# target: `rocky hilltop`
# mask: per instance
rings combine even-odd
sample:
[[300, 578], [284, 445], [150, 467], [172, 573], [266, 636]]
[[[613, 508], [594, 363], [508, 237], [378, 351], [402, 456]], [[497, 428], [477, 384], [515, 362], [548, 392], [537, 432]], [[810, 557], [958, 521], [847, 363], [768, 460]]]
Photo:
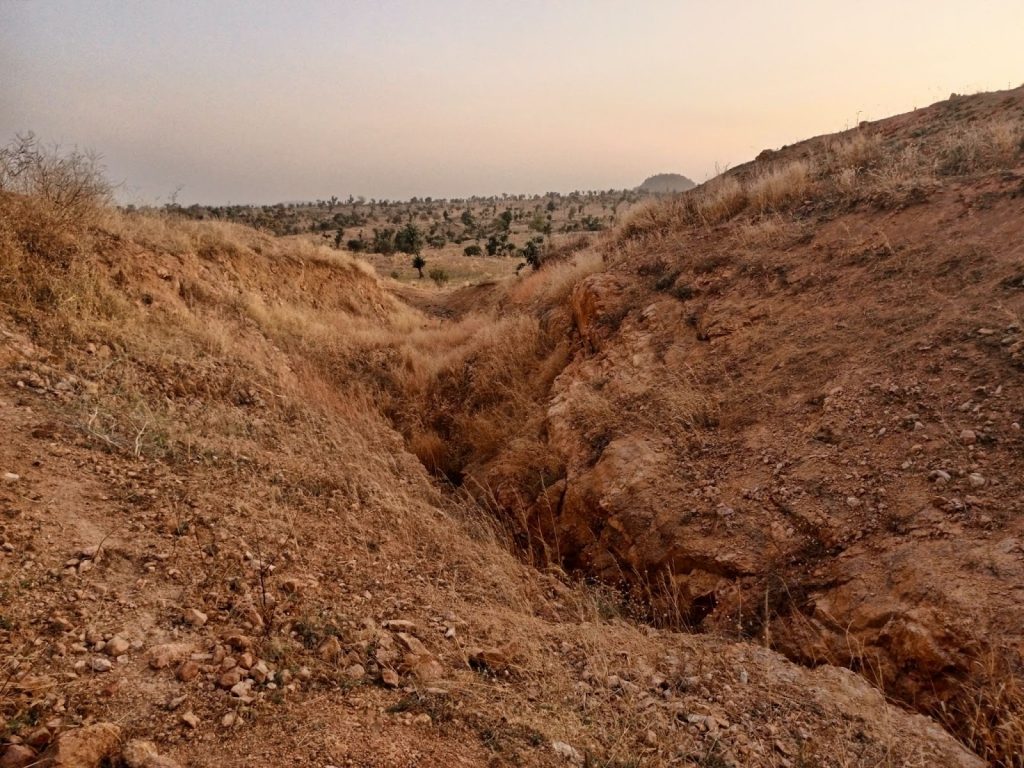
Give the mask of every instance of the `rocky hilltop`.
[[640, 191], [655, 194], [666, 194], [684, 192], [694, 188], [696, 185], [692, 180], [680, 174], [672, 173], [664, 173], [649, 177], [636, 188]]

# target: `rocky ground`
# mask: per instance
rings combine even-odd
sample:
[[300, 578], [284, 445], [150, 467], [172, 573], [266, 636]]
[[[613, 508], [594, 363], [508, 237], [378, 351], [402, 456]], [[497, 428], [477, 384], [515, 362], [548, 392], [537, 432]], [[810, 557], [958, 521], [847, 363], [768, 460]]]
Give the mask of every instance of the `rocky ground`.
[[[637, 224], [522, 277], [449, 292], [390, 292], [364, 264], [238, 227], [109, 212], [76, 229], [56, 222], [41, 201], [0, 195], [0, 767], [316, 765], [974, 766], [1015, 763], [1021, 576], [1021, 446], [1022, 178], [1017, 167], [833, 196], [809, 196], [783, 211], [694, 227], [674, 208], [664, 224]], [[881, 125], [896, 138], [969, 110], [1018, 109], [1019, 94], [988, 96]]]
[[95, 766], [108, 757], [130, 766], [293, 764], [297, 765], [576, 764], [825, 765], [979, 765], [933, 723], [890, 707], [862, 678], [836, 669], [803, 670], [762, 647], [633, 626], [602, 617], [598, 599], [554, 578], [531, 573], [493, 546], [460, 544], [465, 534], [437, 508], [434, 521], [384, 521], [402, 511], [361, 504], [338, 491], [319, 497], [296, 495], [306, 457], [232, 456], [169, 462], [122, 455], [67, 424], [68, 403], [80, 381], [60, 376], [24, 337], [5, 331], [6, 393], [0, 403], [2, 486], [3, 604], [5, 767], [35, 765], [41, 757], [63, 766]]

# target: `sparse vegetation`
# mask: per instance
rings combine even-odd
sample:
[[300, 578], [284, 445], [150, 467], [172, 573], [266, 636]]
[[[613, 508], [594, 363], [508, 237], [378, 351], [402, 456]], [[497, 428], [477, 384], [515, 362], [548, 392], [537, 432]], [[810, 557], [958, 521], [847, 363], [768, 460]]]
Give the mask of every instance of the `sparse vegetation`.
[[[223, 218], [268, 215], [280, 237], [194, 210], [112, 210], [94, 158], [43, 152], [28, 138], [4, 150], [0, 181], [0, 361], [9, 390], [0, 411], [7, 442], [0, 459], [25, 475], [4, 480], [0, 697], [3, 734], [40, 742], [96, 717], [182, 726], [162, 690], [184, 691], [200, 725], [224, 730], [205, 742], [214, 762], [238, 746], [231, 715], [245, 714], [246, 738], [263, 737], [272, 713], [350, 724], [359, 737], [313, 749], [320, 759], [372, 764], [361, 744], [443, 745], [463, 763], [726, 764], [972, 765], [935, 723], [911, 718], [859, 678], [829, 665], [847, 665], [897, 701], [931, 715], [992, 764], [1018, 767], [1024, 744], [1012, 590], [1003, 588], [1018, 567], [1010, 527], [1017, 490], [1019, 319], [1016, 252], [1005, 246], [1019, 212], [1020, 124], [993, 120], [948, 126], [911, 142], [906, 131], [858, 130], [771, 153], [685, 194], [638, 206], [619, 230], [597, 206], [631, 203], [612, 194], [390, 204], [333, 198], [308, 206], [237, 210]], [[426, 273], [439, 289], [462, 279], [450, 264], [502, 260], [508, 279], [440, 290], [387, 283], [347, 251], [366, 250], [378, 264]], [[117, 668], [101, 651], [126, 624], [142, 639], [193, 643], [176, 668], [144, 664], [130, 642]], [[255, 669], [258, 657], [276, 668], [238, 696], [230, 669]], [[1002, 618], [982, 628], [977, 595]], [[134, 695], [99, 686], [117, 675]], [[786, 662], [761, 646], [774, 647], [814, 670]], [[176, 748], [193, 753], [194, 739], [174, 736]]]

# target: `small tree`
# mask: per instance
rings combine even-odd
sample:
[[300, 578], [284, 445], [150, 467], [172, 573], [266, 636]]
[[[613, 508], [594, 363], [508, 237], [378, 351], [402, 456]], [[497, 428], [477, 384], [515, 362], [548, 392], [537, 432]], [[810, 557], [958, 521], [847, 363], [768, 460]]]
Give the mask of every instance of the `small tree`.
[[423, 269], [426, 265], [426, 260], [418, 253], [413, 256], [412, 263], [412, 267], [418, 271], [418, 276], [421, 280], [423, 277]]
[[395, 231], [391, 228], [384, 228], [380, 229], [374, 228], [373, 232], [372, 251], [378, 253], [386, 255], [394, 252], [395, 248]]
[[543, 254], [540, 246], [543, 242], [543, 238], [534, 238], [527, 242], [521, 252], [525, 262], [531, 266], [535, 270], [540, 268], [543, 258]]
[[425, 243], [424, 235], [415, 224], [409, 223], [396, 232], [394, 243], [396, 249], [404, 253], [412, 255], [418, 255], [423, 248]]

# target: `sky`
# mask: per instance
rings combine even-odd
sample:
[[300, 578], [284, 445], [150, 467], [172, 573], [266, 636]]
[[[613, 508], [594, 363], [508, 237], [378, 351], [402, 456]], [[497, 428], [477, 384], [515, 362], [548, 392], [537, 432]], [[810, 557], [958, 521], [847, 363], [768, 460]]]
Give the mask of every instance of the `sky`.
[[631, 0], [416, 0], [208, 0], [0, 0], [0, 143], [30, 129], [45, 141], [99, 152], [123, 202], [146, 203], [263, 203], [361, 195], [371, 198], [445, 197], [634, 187], [654, 172], [680, 172], [700, 182], [769, 148], [920, 107], [959, 93], [1003, 89], [1024, 84], [1024, 0], [774, 0]]

